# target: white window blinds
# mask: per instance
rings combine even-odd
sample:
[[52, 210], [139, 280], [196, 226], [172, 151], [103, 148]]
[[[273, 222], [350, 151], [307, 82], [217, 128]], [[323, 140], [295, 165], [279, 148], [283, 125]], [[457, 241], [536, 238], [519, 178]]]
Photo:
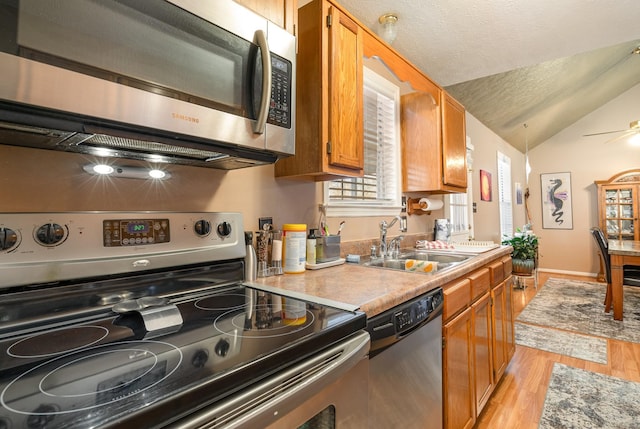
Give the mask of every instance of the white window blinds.
[[512, 201], [511, 174], [511, 161], [509, 157], [500, 152], [497, 153], [498, 177], [498, 192], [499, 202], [500, 220], [501, 240], [505, 237], [513, 237], [513, 224]]
[[328, 206], [344, 205], [373, 207], [388, 206], [398, 206], [400, 193], [399, 158], [399, 90], [397, 86], [371, 71], [365, 68], [364, 73], [363, 103], [364, 109], [364, 177], [360, 178], [348, 178], [329, 182], [328, 190]]

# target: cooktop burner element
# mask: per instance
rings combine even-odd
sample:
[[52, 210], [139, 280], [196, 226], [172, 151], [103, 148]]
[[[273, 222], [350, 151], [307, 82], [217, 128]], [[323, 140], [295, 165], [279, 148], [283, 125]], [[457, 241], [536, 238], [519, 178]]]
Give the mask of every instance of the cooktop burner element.
[[102, 326], [88, 326], [69, 327], [51, 331], [44, 334], [38, 334], [21, 339], [17, 341], [7, 348], [7, 355], [19, 358], [38, 358], [52, 356], [77, 350], [91, 346], [97, 343], [109, 335], [109, 330]]
[[[0, 394], [0, 402], [4, 408], [12, 412], [29, 416], [50, 416], [68, 414], [82, 415], [82, 412], [106, 407], [118, 401], [129, 400], [135, 395], [140, 395], [157, 385], [172, 375], [179, 367], [182, 362], [183, 356], [180, 349], [168, 343], [157, 341], [128, 341], [89, 347], [80, 352], [66, 354], [43, 362], [30, 368], [9, 382]], [[101, 380], [94, 384], [86, 383], [88, 378], [95, 378]], [[22, 397], [26, 392], [31, 392], [28, 398]], [[51, 405], [43, 408], [44, 403]], [[123, 372], [120, 368], [127, 368]]]
[[[338, 342], [366, 326], [364, 314], [292, 298], [243, 285], [245, 248], [242, 215], [231, 213], [92, 213], [0, 214], [0, 228], [11, 229], [19, 238], [17, 246], [0, 251], [0, 378], [0, 427], [37, 429], [139, 427], [164, 427], [202, 408], [221, 402]], [[149, 231], [158, 223], [167, 234], [167, 241], [113, 246], [104, 244], [105, 225], [112, 236], [117, 229], [133, 238]], [[180, 323], [169, 323], [171, 329], [150, 329], [150, 322], [163, 322], [169, 308], [171, 318], [179, 317]], [[44, 239], [49, 229], [62, 239], [51, 243]], [[128, 225], [145, 225], [129, 231]]]

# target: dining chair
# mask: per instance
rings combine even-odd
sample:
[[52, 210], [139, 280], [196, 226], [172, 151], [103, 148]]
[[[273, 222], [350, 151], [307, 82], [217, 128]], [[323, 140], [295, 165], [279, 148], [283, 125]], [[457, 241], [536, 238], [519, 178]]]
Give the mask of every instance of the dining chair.
[[[608, 252], [608, 241], [599, 227], [593, 227], [591, 230], [592, 235], [597, 243], [604, 268], [605, 280], [607, 284], [604, 304], [605, 306], [605, 312], [610, 313], [612, 302], [611, 268], [610, 256]], [[640, 266], [625, 266], [623, 269], [623, 285], [634, 286], [640, 286]]]

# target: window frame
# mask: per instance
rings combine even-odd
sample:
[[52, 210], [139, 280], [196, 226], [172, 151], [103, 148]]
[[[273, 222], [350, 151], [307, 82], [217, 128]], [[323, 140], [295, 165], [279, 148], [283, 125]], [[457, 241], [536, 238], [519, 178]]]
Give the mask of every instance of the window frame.
[[[505, 154], [497, 150], [498, 191], [498, 195], [500, 228], [500, 241], [513, 237], [514, 232], [513, 215], [513, 196], [511, 182], [512, 178], [511, 171], [511, 159]], [[504, 177], [506, 172], [508, 172], [508, 177]], [[509, 168], [505, 172], [505, 166]]]
[[396, 182], [395, 186], [395, 198], [390, 201], [382, 200], [370, 200], [332, 201], [329, 197], [331, 181], [324, 182], [323, 191], [323, 203], [327, 216], [354, 217], [397, 215], [402, 206], [401, 142], [400, 101], [400, 86], [364, 66], [363, 73], [363, 84], [386, 96], [394, 101], [394, 119], [395, 129], [393, 133], [395, 142], [394, 153], [395, 160], [389, 164], [395, 169]]

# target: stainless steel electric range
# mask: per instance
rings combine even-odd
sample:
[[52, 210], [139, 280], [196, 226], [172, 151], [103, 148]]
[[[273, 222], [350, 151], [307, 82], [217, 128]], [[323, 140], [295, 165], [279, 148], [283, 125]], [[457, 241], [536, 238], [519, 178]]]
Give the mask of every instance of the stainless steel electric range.
[[[369, 341], [363, 313], [296, 297], [285, 297], [245, 282], [245, 239], [242, 216], [237, 213], [113, 212], [78, 212], [70, 213], [16, 213], [0, 215], [0, 428], [35, 428], [178, 427], [260, 427], [308, 424], [321, 413], [336, 427], [356, 427], [366, 421], [366, 411], [351, 410], [353, 404], [335, 404], [337, 396], [327, 400], [326, 390], [352, 373], [365, 380], [349, 386], [353, 396], [366, 391], [366, 365]], [[300, 415], [311, 397], [314, 404]]]

